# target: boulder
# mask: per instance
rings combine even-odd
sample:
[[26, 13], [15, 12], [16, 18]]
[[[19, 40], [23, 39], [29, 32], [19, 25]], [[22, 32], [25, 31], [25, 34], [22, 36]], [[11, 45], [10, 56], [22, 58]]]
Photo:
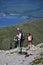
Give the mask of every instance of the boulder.
[[28, 50], [27, 51], [28, 54], [35, 54], [36, 55], [41, 53], [42, 48], [40, 48], [36, 46], [32, 45], [32, 47]]
[[40, 48], [42, 46], [43, 48], [43, 43], [41, 43], [37, 45], [35, 46]]

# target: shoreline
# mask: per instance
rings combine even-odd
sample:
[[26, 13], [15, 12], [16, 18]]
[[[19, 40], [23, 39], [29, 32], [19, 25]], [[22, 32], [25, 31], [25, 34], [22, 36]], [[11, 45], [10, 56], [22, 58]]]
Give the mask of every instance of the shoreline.
[[[5, 15], [3, 19], [3, 17], [1, 18], [0, 19], [0, 27], [6, 27], [13, 26], [20, 23], [30, 22], [38, 20], [43, 19], [43, 17], [41, 18], [34, 18], [30, 19], [32, 18], [29, 19], [24, 17], [23, 19], [23, 17], [11, 16], [7, 17]], [[7, 20], [8, 20], [8, 21], [7, 22]]]

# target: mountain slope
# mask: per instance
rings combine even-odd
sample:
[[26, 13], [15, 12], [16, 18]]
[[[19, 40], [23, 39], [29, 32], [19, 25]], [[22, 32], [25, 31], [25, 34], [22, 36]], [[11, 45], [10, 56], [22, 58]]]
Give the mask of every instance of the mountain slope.
[[33, 43], [31, 43], [35, 45], [40, 43], [43, 42], [43, 19], [39, 19], [37, 20], [33, 20], [22, 23], [19, 23], [15, 25], [7, 27], [0, 27], [0, 49], [8, 49], [9, 42], [10, 43], [12, 43], [12, 48], [14, 48], [14, 43], [15, 43], [13, 39], [14, 39], [14, 35], [15, 37], [17, 33], [17, 27], [21, 27], [22, 28], [25, 35], [25, 40], [23, 44], [25, 46], [26, 46], [28, 42], [27, 41], [27, 37], [28, 33], [31, 33], [33, 36]]

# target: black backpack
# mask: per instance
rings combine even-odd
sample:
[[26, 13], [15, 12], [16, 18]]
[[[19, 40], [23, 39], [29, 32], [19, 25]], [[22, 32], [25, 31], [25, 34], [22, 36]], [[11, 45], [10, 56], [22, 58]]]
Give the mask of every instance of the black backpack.
[[21, 41], [24, 41], [25, 40], [25, 36], [22, 32], [21, 34]]

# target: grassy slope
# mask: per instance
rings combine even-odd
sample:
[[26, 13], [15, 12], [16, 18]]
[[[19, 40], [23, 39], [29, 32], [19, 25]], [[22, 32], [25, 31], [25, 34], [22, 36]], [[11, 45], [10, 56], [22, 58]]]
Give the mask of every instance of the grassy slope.
[[14, 48], [14, 43], [13, 39], [14, 37], [17, 33], [16, 27], [17, 28], [18, 27], [22, 27], [24, 33], [26, 38], [24, 42], [24, 46], [28, 45], [27, 44], [27, 36], [29, 32], [33, 35], [33, 44], [35, 45], [40, 43], [43, 42], [43, 19], [38, 19], [40, 20], [33, 20], [29, 22], [28, 20], [28, 22], [20, 23], [16, 24], [16, 25], [2, 28], [1, 26], [0, 31], [0, 49], [7, 49], [8, 48], [8, 44], [11, 42]]

